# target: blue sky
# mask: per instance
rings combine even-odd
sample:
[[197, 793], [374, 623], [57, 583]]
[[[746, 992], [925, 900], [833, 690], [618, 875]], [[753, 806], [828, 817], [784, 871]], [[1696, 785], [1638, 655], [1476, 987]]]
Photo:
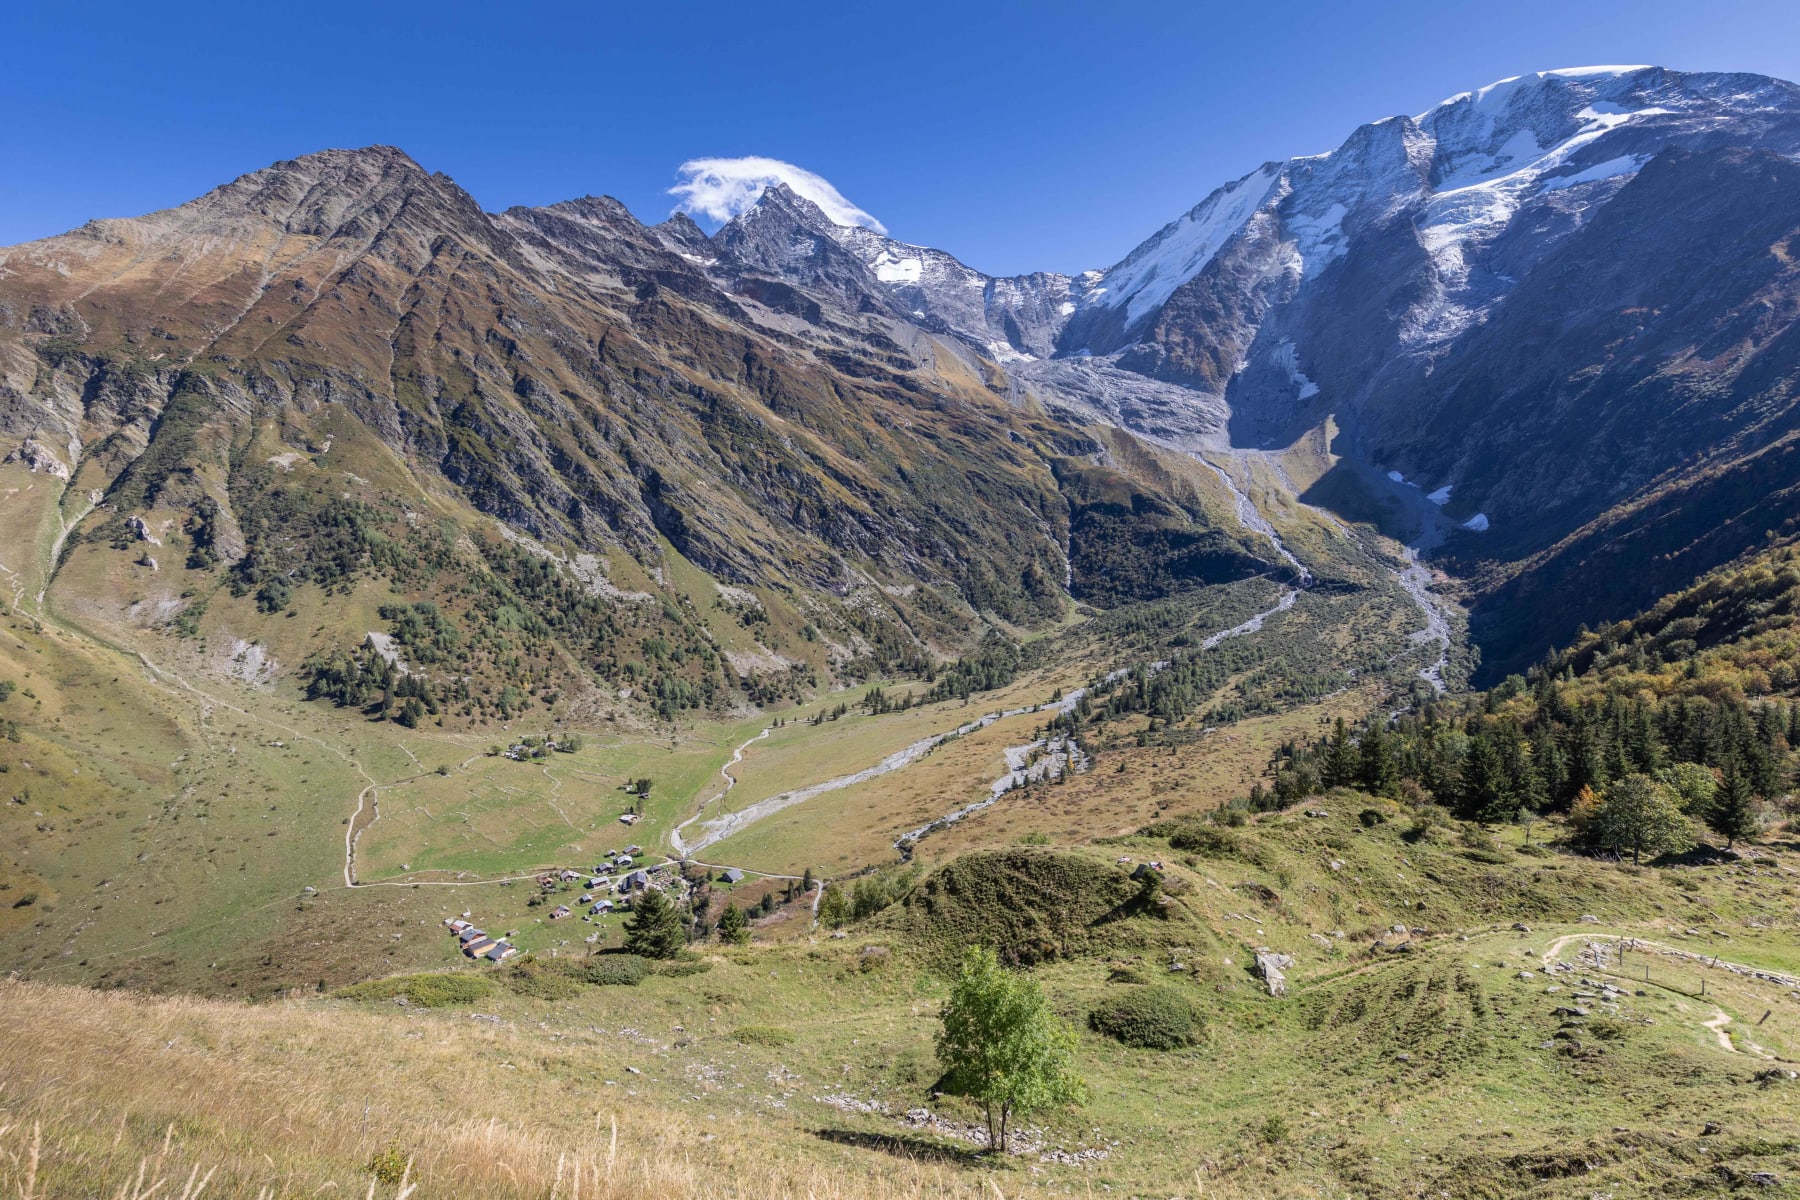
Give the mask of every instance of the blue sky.
[[990, 273], [1105, 266], [1220, 183], [1273, 158], [1329, 150], [1362, 121], [1422, 110], [1451, 94], [1529, 70], [1600, 63], [1652, 63], [1693, 70], [1745, 70], [1800, 79], [1800, 4], [1767, 0], [1364, 4], [1344, 3], [904, 3], [490, 3], [124, 4], [16, 0], [0, 18], [0, 245], [57, 232], [96, 216], [130, 215], [174, 204], [268, 162], [329, 146], [398, 144], [429, 169], [449, 173], [489, 209], [607, 193], [649, 221], [668, 214], [678, 165], [696, 157], [768, 156], [812, 170], [903, 240], [941, 246]]

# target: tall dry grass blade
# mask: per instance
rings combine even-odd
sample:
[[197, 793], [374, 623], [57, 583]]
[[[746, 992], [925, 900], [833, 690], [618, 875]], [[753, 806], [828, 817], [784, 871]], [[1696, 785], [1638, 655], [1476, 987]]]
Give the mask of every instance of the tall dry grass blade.
[[196, 1187], [196, 1177], [198, 1173], [198, 1163], [191, 1172], [187, 1185], [181, 1194], [180, 1200], [196, 1200], [204, 1190], [217, 1169], [216, 1165], [208, 1170], [205, 1177], [199, 1179]]
[[565, 1153], [559, 1153], [556, 1172], [549, 1194], [548, 1200], [557, 1200], [561, 1188], [565, 1167]]
[[409, 1157], [403, 1171], [399, 1184], [399, 1189], [396, 1196], [396, 1200], [407, 1200], [417, 1188], [417, 1184], [409, 1182], [411, 1170], [413, 1165], [413, 1159]]
[[33, 1200], [41, 1150], [41, 1122], [33, 1122], [33, 1136], [24, 1181], [20, 1192], [21, 1200]]

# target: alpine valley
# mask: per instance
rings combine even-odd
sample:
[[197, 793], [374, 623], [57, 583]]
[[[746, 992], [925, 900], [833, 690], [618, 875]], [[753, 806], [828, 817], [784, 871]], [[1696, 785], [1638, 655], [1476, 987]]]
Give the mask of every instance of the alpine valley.
[[[0, 1184], [23, 1195], [730, 1196], [1499, 1196], [1800, 1195], [1800, 801], [1800, 87], [1774, 78], [1635, 67], [1544, 70], [1358, 127], [1330, 153], [1271, 162], [1212, 191], [1105, 270], [996, 277], [827, 211], [780, 182], [710, 233], [682, 212], [650, 225], [607, 196], [493, 212], [395, 147], [321, 151], [258, 169], [178, 207], [0, 249], [0, 943]], [[1019, 1094], [1010, 1136], [933, 1037], [973, 945], [1032, 982], [1084, 1087]]]

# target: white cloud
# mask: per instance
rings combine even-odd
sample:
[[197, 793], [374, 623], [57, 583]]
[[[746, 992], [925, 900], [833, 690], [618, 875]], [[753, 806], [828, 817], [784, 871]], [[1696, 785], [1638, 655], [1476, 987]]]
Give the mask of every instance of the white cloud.
[[724, 223], [752, 206], [770, 185], [784, 183], [801, 196], [818, 206], [831, 221], [844, 226], [862, 226], [884, 234], [887, 230], [877, 219], [845, 198], [829, 181], [807, 170], [779, 160], [754, 156], [734, 158], [705, 158], [686, 161], [677, 169], [682, 180], [668, 192], [681, 200], [676, 209]]

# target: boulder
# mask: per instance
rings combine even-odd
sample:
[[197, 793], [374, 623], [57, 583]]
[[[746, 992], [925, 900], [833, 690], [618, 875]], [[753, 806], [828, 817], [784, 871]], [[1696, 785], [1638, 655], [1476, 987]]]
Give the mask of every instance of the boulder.
[[1283, 996], [1286, 990], [1285, 973], [1296, 964], [1296, 959], [1286, 954], [1259, 950], [1255, 958], [1255, 972], [1264, 982], [1271, 996]]

